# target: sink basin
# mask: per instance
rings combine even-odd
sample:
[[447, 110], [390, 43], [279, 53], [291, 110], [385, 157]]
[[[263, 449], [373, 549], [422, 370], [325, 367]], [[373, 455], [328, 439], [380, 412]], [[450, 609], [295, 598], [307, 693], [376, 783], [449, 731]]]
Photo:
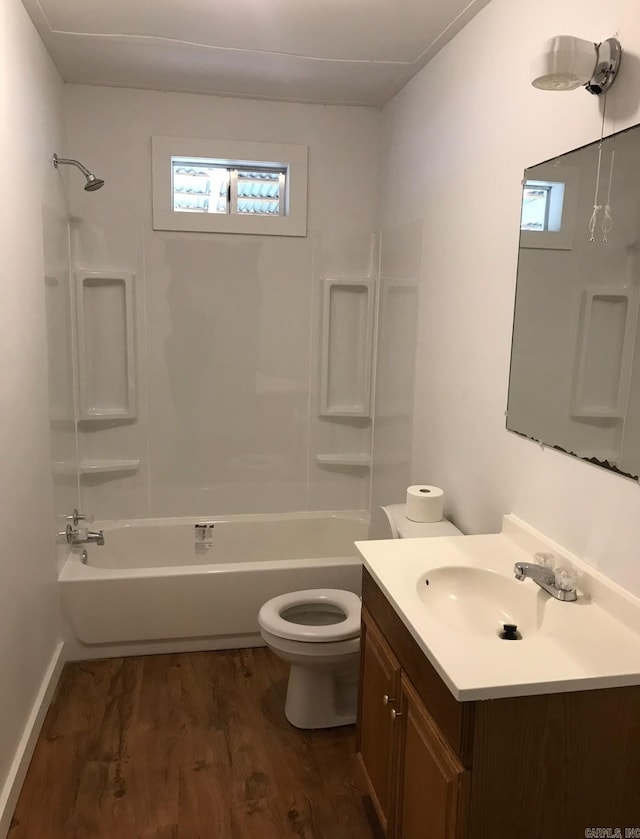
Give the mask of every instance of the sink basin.
[[418, 584], [418, 595], [424, 606], [430, 613], [453, 628], [478, 635], [498, 638], [504, 624], [517, 624], [519, 633], [525, 639], [541, 627], [544, 598], [538, 597], [539, 588], [510, 578], [489, 569], [463, 566], [442, 566], [433, 569], [420, 577]]

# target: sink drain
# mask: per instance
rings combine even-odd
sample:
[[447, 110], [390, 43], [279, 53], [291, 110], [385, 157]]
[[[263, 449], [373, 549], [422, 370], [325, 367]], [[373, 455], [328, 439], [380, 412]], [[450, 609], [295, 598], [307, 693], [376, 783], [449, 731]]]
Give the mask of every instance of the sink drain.
[[503, 624], [503, 630], [499, 633], [499, 637], [504, 640], [521, 640], [522, 638], [521, 634], [517, 630], [517, 625], [513, 624]]

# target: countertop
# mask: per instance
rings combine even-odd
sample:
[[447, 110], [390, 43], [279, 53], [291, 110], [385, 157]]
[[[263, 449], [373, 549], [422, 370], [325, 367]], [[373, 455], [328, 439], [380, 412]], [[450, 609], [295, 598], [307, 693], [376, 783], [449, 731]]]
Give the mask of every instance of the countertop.
[[[416, 642], [458, 701], [467, 701], [615, 687], [640, 684], [640, 600], [514, 516], [505, 516], [502, 533], [496, 534], [355, 542], [367, 568]], [[471, 632], [453, 624], [426, 607], [419, 593], [433, 569], [445, 566], [483, 567], [514, 581], [513, 566], [517, 561], [532, 562], [535, 550], [554, 553], [559, 564], [573, 566], [578, 574], [578, 600], [573, 603], [558, 602], [530, 579], [515, 585], [527, 587], [534, 605], [535, 627], [518, 641], [500, 640], [497, 630], [484, 633]], [[518, 614], [506, 615], [518, 623]]]

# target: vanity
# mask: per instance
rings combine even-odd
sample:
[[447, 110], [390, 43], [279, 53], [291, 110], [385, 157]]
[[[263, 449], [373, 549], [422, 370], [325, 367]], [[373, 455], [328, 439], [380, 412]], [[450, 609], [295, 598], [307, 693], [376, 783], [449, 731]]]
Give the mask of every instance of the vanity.
[[[387, 839], [562, 839], [585, 836], [587, 828], [620, 828], [620, 836], [640, 835], [640, 601], [513, 516], [506, 516], [501, 534], [363, 542], [356, 543], [364, 561], [361, 673], [356, 746], [364, 784]], [[578, 599], [574, 602], [558, 602], [532, 580], [517, 581], [512, 570], [516, 562], [530, 562], [539, 550], [555, 555], [557, 564], [572, 567], [577, 574]], [[518, 624], [517, 640], [502, 639], [503, 624]]]

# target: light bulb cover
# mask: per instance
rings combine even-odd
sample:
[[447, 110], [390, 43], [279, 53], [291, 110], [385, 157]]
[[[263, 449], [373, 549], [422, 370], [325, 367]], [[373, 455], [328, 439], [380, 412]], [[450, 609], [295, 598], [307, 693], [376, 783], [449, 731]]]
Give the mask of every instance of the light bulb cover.
[[556, 36], [548, 41], [542, 53], [535, 62], [532, 85], [539, 89], [555, 91], [572, 90], [589, 83], [595, 70], [597, 61], [597, 46], [592, 42], [570, 36]]
[[542, 53], [532, 64], [533, 78], [532, 85], [539, 89], [554, 91], [574, 90], [583, 85], [589, 93], [596, 95], [606, 93], [613, 83], [619, 70], [622, 54], [620, 42], [615, 38], [609, 38], [600, 43], [596, 43], [571, 36], [556, 36], [547, 42]]

